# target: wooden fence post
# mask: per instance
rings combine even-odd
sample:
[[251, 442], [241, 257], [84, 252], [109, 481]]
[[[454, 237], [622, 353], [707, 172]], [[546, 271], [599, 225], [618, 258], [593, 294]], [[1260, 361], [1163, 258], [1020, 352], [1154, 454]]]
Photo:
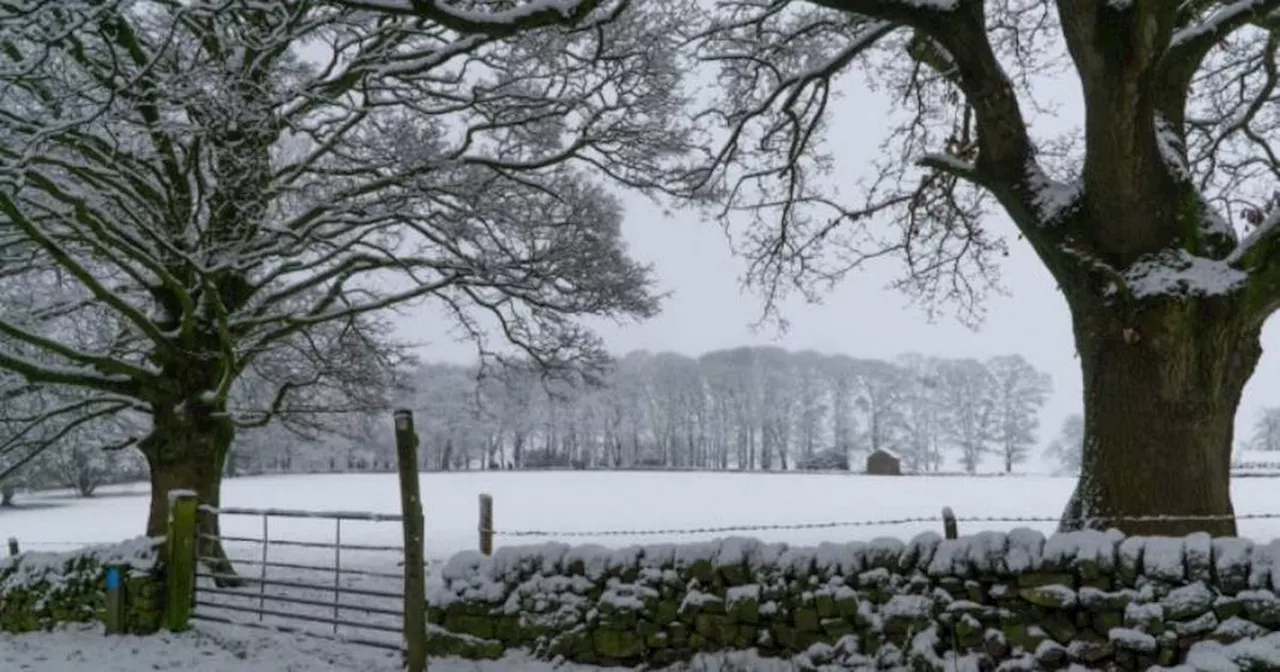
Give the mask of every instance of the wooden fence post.
[[9, 537], [8, 540], [8, 551], [10, 556], [16, 556], [20, 554], [19, 540], [15, 537]]
[[164, 624], [171, 631], [182, 631], [188, 629], [193, 605], [196, 563], [196, 533], [197, 499], [193, 491], [176, 490], [168, 492], [169, 506], [169, 517], [166, 544], [165, 582], [166, 586]]
[[480, 494], [479, 499], [479, 551], [486, 556], [491, 556], [493, 551], [493, 497], [488, 494]]
[[417, 446], [418, 442], [411, 410], [399, 409], [394, 412], [395, 431], [403, 522], [404, 554], [404, 612], [403, 623], [406, 648], [406, 663], [408, 672], [424, 672], [427, 666], [426, 637], [426, 594], [424, 544], [424, 522], [418, 474]]
[[125, 583], [124, 579], [127, 569], [124, 565], [113, 563], [105, 566], [106, 597], [104, 620], [106, 634], [123, 634], [127, 631], [126, 620], [126, 604]]
[[944, 507], [942, 510], [942, 515], [944, 527], [944, 538], [953, 540], [958, 538], [958, 531], [956, 518], [954, 513], [950, 507]]

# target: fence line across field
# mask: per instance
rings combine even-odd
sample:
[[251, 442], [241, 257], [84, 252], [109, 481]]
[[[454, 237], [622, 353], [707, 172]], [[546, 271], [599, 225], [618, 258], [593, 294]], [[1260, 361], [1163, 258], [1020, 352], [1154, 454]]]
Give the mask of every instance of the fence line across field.
[[[564, 538], [634, 537], [653, 536], [678, 536], [780, 531], [790, 531], [877, 527], [917, 524], [943, 524], [945, 538], [952, 539], [958, 536], [958, 524], [1013, 523], [1060, 523], [1063, 516], [955, 516], [950, 507], [945, 507], [941, 515], [904, 517], [884, 519], [799, 523], [753, 524], [667, 528], [582, 530], [514, 530], [495, 528], [493, 521], [493, 497], [487, 494], [480, 494], [479, 550], [486, 555], [491, 555], [494, 537], [520, 538], [525, 537]], [[1280, 519], [1280, 512], [1265, 513], [1180, 515], [1174, 514], [1119, 516], [1092, 516], [1081, 520], [1106, 524], [1125, 522], [1205, 522], [1229, 520], [1261, 520]]]

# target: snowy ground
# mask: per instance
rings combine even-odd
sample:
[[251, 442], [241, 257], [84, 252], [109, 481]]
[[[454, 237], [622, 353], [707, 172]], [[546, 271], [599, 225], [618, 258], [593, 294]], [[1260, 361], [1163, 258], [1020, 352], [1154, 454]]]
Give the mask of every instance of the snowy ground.
[[[400, 655], [304, 637], [247, 631], [241, 628], [199, 624], [190, 632], [177, 635], [167, 633], [151, 637], [103, 637], [99, 627], [73, 627], [55, 632], [15, 636], [0, 633], [0, 670], [7, 672], [121, 672], [180, 670], [184, 672], [401, 672]], [[621, 668], [601, 668], [533, 660], [523, 655], [512, 655], [498, 661], [467, 661], [456, 659], [431, 659], [427, 668], [433, 672], [622, 672]], [[786, 672], [795, 668], [790, 662], [757, 657], [753, 652], [736, 652], [714, 655], [701, 655], [689, 663], [671, 667], [671, 672]], [[848, 669], [830, 665], [831, 672]]]
[[[692, 541], [714, 537], [716, 533], [576, 537], [563, 534], [515, 538], [501, 536], [502, 531], [543, 530], [561, 533], [859, 521], [938, 516], [943, 506], [951, 506], [958, 516], [1024, 516], [1053, 518], [1059, 515], [1075, 480], [1040, 476], [993, 478], [707, 473], [473, 472], [421, 475], [426, 518], [428, 556], [438, 560], [477, 545], [477, 496], [484, 491], [494, 496], [499, 546], [555, 540], [615, 546], [662, 541]], [[17, 537], [25, 549], [56, 550], [90, 543], [113, 542], [140, 534], [147, 514], [146, 484], [109, 488], [100, 495], [84, 501], [60, 492], [24, 497], [18, 509], [0, 510], [0, 538]], [[231, 506], [398, 513], [399, 501], [395, 474], [339, 474], [238, 478], [224, 483], [224, 505]], [[803, 530], [767, 530], [750, 533], [765, 540], [802, 544], [886, 536], [908, 537], [926, 529], [942, 532], [937, 523], [911, 523]], [[1280, 490], [1271, 478], [1239, 478], [1232, 483], [1237, 513], [1280, 513]], [[396, 544], [401, 537], [399, 523], [343, 522], [342, 539], [351, 543]], [[333, 540], [333, 522], [271, 519], [270, 537], [322, 541]], [[1241, 520], [1240, 534], [1264, 540], [1280, 537], [1280, 520]], [[225, 535], [261, 537], [261, 518], [229, 517], [222, 522]], [[1007, 529], [1023, 524], [1049, 532], [1053, 523], [962, 523], [961, 534], [983, 529]]]
[[[924, 530], [942, 531], [939, 522], [884, 523], [823, 528], [684, 533], [680, 530], [742, 526], [780, 526], [935, 517], [948, 505], [961, 517], [1056, 518], [1075, 481], [1064, 478], [873, 477], [854, 475], [551, 472], [545, 473], [475, 472], [422, 475], [429, 557], [434, 564], [477, 544], [477, 496], [484, 491], [494, 496], [498, 546], [553, 540], [618, 546], [665, 541], [695, 541], [733, 534], [804, 545], [885, 536], [909, 537]], [[156, 670], [184, 668], [190, 672], [262, 670], [356, 670], [367, 672], [398, 669], [398, 653], [204, 622], [190, 635], [100, 640], [97, 629], [0, 638], [0, 670], [137, 670], [134, 653]], [[115, 542], [140, 533], [147, 511], [146, 485], [112, 487], [92, 499], [81, 500], [64, 493], [47, 493], [22, 499], [19, 508], [0, 511], [0, 539], [16, 536], [25, 550], [67, 550], [90, 542]], [[224, 487], [225, 506], [397, 513], [397, 479], [391, 474], [256, 477], [229, 480]], [[200, 593], [201, 601], [333, 618], [334, 578], [333, 571], [271, 568], [265, 578], [314, 585], [310, 588], [250, 585], [227, 594]], [[400, 594], [400, 582], [396, 578], [356, 574], [353, 570], [396, 575], [398, 554], [344, 551], [337, 562], [348, 572], [335, 578], [344, 587]], [[1280, 492], [1271, 478], [1240, 478], [1232, 484], [1237, 513], [1280, 513]], [[368, 609], [399, 609], [399, 599], [342, 594], [339, 620], [398, 628], [400, 618]], [[333, 542], [334, 521], [271, 518], [268, 531], [272, 540]], [[343, 543], [398, 545], [401, 533], [399, 522], [342, 522]], [[332, 549], [271, 546], [270, 561], [332, 567], [335, 559]], [[432, 661], [431, 669], [442, 672], [552, 669], [519, 658], [482, 666], [462, 661]], [[223, 518], [223, 535], [262, 538], [262, 518], [237, 516]], [[769, 669], [772, 663], [729, 658], [704, 659], [691, 670]], [[1280, 537], [1280, 518], [1241, 521], [1241, 534], [1263, 540]], [[961, 533], [1029, 526], [1050, 533], [1053, 522], [961, 522]], [[294, 620], [202, 607], [196, 612], [271, 625], [299, 624]], [[397, 635], [339, 625], [337, 635], [396, 643]], [[233, 559], [261, 560], [261, 545], [239, 542], [227, 545]], [[272, 602], [272, 595], [312, 600], [315, 606]], [[302, 625], [315, 633], [334, 634], [332, 625]], [[240, 572], [261, 577], [259, 566], [241, 563]], [[549, 531], [548, 535], [504, 536], [500, 532]], [[646, 531], [660, 533], [591, 535], [601, 531]]]

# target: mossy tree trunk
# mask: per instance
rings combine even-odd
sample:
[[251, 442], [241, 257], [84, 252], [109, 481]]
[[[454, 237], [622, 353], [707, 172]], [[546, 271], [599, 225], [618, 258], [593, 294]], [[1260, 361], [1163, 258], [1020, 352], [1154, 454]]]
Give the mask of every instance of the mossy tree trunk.
[[[169, 492], [176, 490], [187, 490], [196, 493], [199, 505], [217, 508], [220, 504], [221, 483], [235, 433], [235, 425], [226, 411], [225, 391], [219, 384], [228, 377], [229, 364], [225, 358], [210, 354], [203, 357], [175, 356], [162, 367], [164, 385], [155, 391], [151, 406], [152, 432], [139, 446], [147, 460], [150, 472], [151, 498], [147, 526], [148, 536], [160, 536], [166, 533], [169, 517]], [[202, 512], [197, 516], [197, 555], [212, 572], [227, 576], [218, 580], [219, 585], [235, 585], [233, 568], [221, 543], [218, 515]], [[194, 343], [207, 354], [215, 350], [216, 343]]]
[[1235, 416], [1242, 390], [1260, 358], [1260, 327], [1239, 295], [1169, 298], [1108, 305], [1089, 300], [1074, 302], [1074, 328], [1083, 372], [1085, 431], [1081, 480], [1064, 516], [1063, 527], [1117, 527], [1131, 534], [1178, 535], [1201, 529], [1219, 537], [1236, 533], [1229, 487]]
[[[155, 410], [153, 437], [142, 446], [150, 469], [151, 497], [146, 533], [151, 536], [163, 536], [167, 530], [169, 514], [169, 492], [176, 490], [194, 491], [201, 506], [220, 507], [220, 490], [223, 471], [234, 433], [231, 421], [211, 407], [190, 402], [180, 408], [170, 407]], [[213, 573], [226, 575], [218, 584], [225, 585], [234, 583], [234, 569], [220, 541], [219, 516], [201, 511], [197, 518], [197, 556]]]

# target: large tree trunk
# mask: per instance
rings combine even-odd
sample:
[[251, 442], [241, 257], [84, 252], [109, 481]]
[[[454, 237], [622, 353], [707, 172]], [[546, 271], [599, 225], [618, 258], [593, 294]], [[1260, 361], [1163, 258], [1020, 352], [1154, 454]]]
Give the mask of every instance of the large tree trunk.
[[[1199, 530], [1218, 536], [1236, 534], [1229, 484], [1234, 419], [1241, 393], [1260, 356], [1260, 327], [1240, 306], [1240, 296], [1145, 300], [1122, 309], [1094, 300], [1072, 302], [1076, 340], [1084, 374], [1085, 432], [1081, 478], [1063, 519], [1063, 529], [1115, 527], [1129, 534], [1181, 536]], [[1132, 517], [1210, 516], [1212, 520], [1125, 520]]]
[[[226, 460], [234, 437], [234, 429], [229, 420], [209, 407], [198, 406], [189, 402], [185, 411], [174, 409], [159, 409], [154, 412], [154, 432], [142, 447], [150, 469], [151, 497], [147, 529], [148, 536], [164, 536], [167, 531], [169, 512], [169, 492], [176, 490], [194, 491], [200, 505], [220, 507], [220, 488]], [[219, 539], [220, 535], [219, 517], [202, 511], [197, 516], [197, 554], [213, 573], [227, 576], [215, 582], [221, 586], [236, 585], [240, 582], [233, 578], [234, 570]]]

